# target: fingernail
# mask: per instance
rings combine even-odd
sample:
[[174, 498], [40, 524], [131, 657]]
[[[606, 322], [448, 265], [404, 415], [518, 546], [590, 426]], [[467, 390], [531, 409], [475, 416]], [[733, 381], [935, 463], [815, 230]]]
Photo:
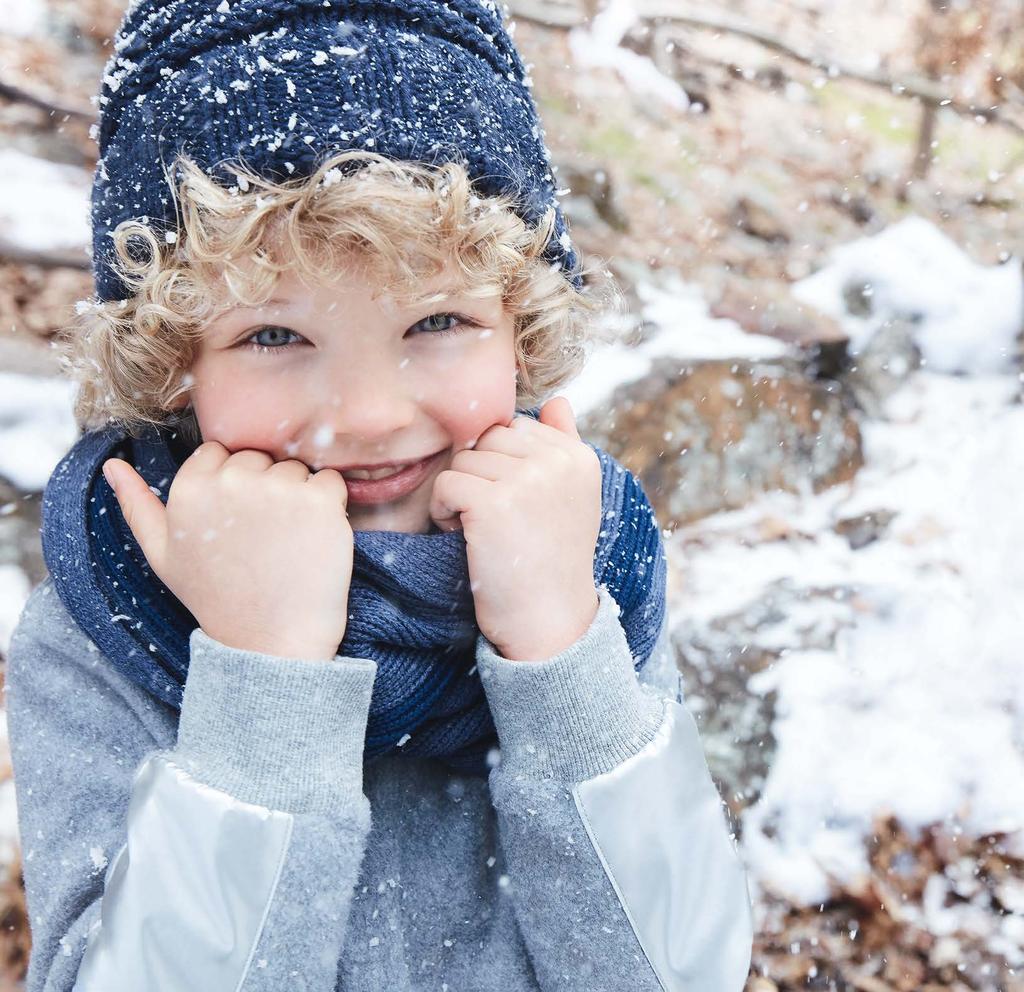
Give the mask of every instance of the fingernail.
[[109, 463], [104, 463], [102, 467], [102, 471], [106, 480], [113, 490], [114, 484], [111, 472], [109, 468]]

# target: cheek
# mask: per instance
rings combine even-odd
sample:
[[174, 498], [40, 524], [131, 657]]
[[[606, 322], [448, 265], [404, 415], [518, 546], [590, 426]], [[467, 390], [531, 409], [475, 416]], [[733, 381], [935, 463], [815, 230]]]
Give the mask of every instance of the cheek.
[[264, 450], [273, 448], [276, 442], [287, 435], [290, 404], [284, 389], [276, 390], [273, 402], [253, 402], [253, 391], [241, 377], [224, 376], [214, 380], [197, 377], [197, 384], [192, 393], [192, 403], [204, 442], [215, 439], [231, 451], [249, 448]]
[[516, 390], [514, 356], [501, 354], [487, 363], [475, 363], [472, 369], [453, 370], [433, 391], [434, 399], [432, 417], [443, 424], [457, 447], [463, 447], [496, 423], [507, 424], [514, 413]]

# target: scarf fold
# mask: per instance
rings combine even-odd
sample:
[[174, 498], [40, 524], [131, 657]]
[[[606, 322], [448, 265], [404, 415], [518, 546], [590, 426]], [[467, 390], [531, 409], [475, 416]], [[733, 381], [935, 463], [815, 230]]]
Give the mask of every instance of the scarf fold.
[[[459, 772], [486, 776], [488, 751], [498, 746], [496, 731], [476, 665], [477, 626], [470, 586], [464, 534], [457, 531], [412, 534], [386, 531], [355, 531], [348, 623], [338, 654], [374, 660], [378, 666], [372, 693], [364, 750], [365, 761], [391, 753], [437, 758]], [[171, 482], [193, 447], [172, 426], [149, 427], [137, 438], [114, 426], [84, 434], [56, 467], [44, 491], [42, 529], [43, 555], [62, 602], [81, 629], [125, 676], [179, 711], [189, 663], [189, 639], [198, 622], [149, 567], [100, 468], [108, 457], [128, 460], [166, 505]], [[620, 620], [638, 672], [649, 659], [664, 619], [666, 567], [660, 531], [653, 511], [636, 477], [603, 450], [592, 444], [602, 466], [602, 524], [594, 559], [594, 583], [605, 585], [620, 607]], [[537, 418], [537, 408], [520, 412]]]

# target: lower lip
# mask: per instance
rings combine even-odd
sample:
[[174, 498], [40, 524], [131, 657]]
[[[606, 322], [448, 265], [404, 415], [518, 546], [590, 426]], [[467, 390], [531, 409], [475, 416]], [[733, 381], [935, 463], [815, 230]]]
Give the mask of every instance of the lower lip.
[[391, 476], [379, 479], [345, 479], [349, 503], [374, 504], [391, 502], [415, 490], [440, 460], [444, 452], [440, 452], [428, 458], [410, 465]]

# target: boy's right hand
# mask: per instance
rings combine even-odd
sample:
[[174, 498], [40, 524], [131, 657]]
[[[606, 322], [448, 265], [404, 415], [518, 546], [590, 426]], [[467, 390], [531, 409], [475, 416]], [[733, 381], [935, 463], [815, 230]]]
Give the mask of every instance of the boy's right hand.
[[102, 466], [127, 522], [154, 572], [199, 622], [205, 634], [228, 646], [288, 657], [329, 660], [335, 656], [346, 629], [353, 558], [353, 533], [347, 517], [347, 488], [339, 471], [324, 468], [314, 474], [299, 460], [275, 462], [267, 453], [251, 449], [231, 453], [216, 440], [201, 444], [174, 476], [166, 507], [128, 462], [110, 458]]

